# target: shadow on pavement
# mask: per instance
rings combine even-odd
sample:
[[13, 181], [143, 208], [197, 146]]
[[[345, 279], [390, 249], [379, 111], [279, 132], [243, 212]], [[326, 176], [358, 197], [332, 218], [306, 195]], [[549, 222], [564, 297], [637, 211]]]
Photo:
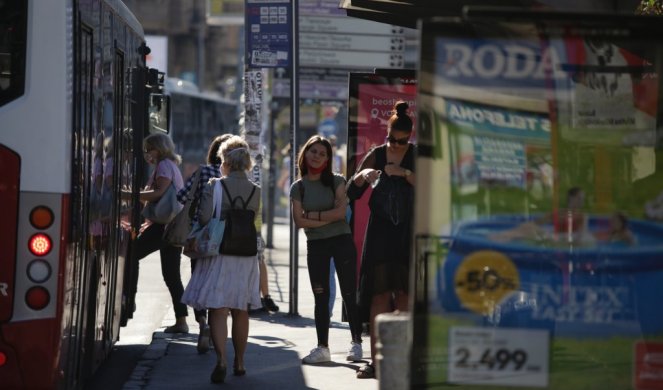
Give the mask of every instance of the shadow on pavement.
[[[298, 353], [292, 349], [293, 345], [286, 340], [277, 337], [249, 336], [249, 341], [245, 355], [246, 376], [238, 377], [232, 375], [232, 361], [234, 354], [231, 339], [226, 344], [229, 366], [223, 389], [266, 389], [271, 388], [294, 389], [311, 389], [306, 385], [302, 371], [302, 367]], [[155, 364], [149, 376], [148, 387], [156, 389], [192, 389], [219, 388], [210, 382], [210, 375], [216, 363], [215, 353], [211, 350], [205, 354], [198, 354], [196, 348], [197, 335], [193, 334], [173, 337], [166, 337], [161, 331], [154, 334], [155, 339], [161, 338], [166, 345], [166, 352], [160, 359], [159, 364]], [[177, 377], [177, 381], [173, 383], [173, 377]]]

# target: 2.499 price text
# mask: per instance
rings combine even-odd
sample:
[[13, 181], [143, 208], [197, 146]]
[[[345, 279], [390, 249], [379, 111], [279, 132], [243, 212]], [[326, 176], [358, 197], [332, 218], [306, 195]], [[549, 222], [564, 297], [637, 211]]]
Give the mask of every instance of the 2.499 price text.
[[464, 347], [460, 347], [455, 350], [454, 354], [459, 359], [455, 362], [455, 366], [460, 369], [486, 369], [491, 370], [495, 369], [499, 370], [512, 369], [516, 371], [521, 370], [527, 362], [528, 355], [523, 349], [516, 349], [512, 351], [507, 349], [498, 349], [494, 352], [490, 347], [484, 350], [479, 360], [475, 361], [469, 349]]

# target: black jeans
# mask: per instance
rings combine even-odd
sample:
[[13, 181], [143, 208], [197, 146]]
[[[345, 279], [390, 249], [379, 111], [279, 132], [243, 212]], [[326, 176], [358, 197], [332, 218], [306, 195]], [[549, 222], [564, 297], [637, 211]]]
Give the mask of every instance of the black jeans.
[[356, 251], [353, 239], [350, 233], [338, 236], [307, 241], [307, 262], [311, 286], [314, 296], [315, 306], [314, 315], [318, 340], [318, 344], [327, 346], [330, 322], [329, 309], [330, 285], [330, 261], [333, 256], [341, 292], [347, 315], [353, 342], [361, 342], [362, 325], [359, 319], [356, 301], [356, 276], [357, 272]]
[[181, 279], [180, 270], [181, 256], [182, 248], [170, 245], [162, 240], [164, 225], [154, 223], [148, 227], [138, 236], [134, 245], [134, 260], [135, 279], [137, 282], [138, 276], [138, 261], [150, 254], [158, 250], [160, 251], [161, 268], [163, 278], [170, 293], [176, 317], [188, 316], [187, 306], [181, 300], [184, 289]]

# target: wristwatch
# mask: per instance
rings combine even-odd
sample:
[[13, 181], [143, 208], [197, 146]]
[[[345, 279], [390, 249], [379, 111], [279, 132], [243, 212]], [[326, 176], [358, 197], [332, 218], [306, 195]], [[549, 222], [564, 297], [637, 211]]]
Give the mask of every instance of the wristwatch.
[[404, 177], [407, 177], [411, 175], [412, 173], [412, 171], [408, 169], [405, 169], [404, 173]]

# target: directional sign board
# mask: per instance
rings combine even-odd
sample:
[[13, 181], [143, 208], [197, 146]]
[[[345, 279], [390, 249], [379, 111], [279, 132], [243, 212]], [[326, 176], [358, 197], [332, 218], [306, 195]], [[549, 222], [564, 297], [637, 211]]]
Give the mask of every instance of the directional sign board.
[[[305, 67], [300, 68], [299, 77], [300, 81], [299, 88], [300, 99], [330, 100], [346, 101], [348, 97], [348, 73], [351, 71], [347, 69], [327, 68], [318, 68]], [[286, 98], [290, 97], [290, 91], [291, 75], [288, 69], [284, 68], [275, 68], [272, 89], [272, 97]]]
[[303, 1], [300, 10], [300, 31], [303, 31], [326, 34], [331, 33], [359, 34], [363, 34], [372, 36], [377, 35], [390, 35], [394, 33], [394, 27], [390, 25], [365, 20], [355, 19], [342, 15], [313, 16], [307, 13], [308, 8], [304, 7], [305, 1]]
[[371, 51], [378, 47], [390, 48], [391, 51], [402, 52], [404, 48], [405, 41], [404, 37], [384, 35], [385, 36], [376, 36], [345, 34], [327, 34], [307, 33], [300, 33], [300, 50], [308, 52], [310, 50], [330, 50]]
[[[338, 0], [299, 0], [299, 29], [300, 97], [304, 99], [333, 100], [346, 101], [348, 97], [348, 72], [372, 70], [376, 68], [405, 68], [406, 28], [348, 17], [343, 10], [338, 8]], [[275, 80], [275, 92], [284, 93], [290, 81], [285, 79]]]
[[[343, 10], [338, 10], [336, 0], [301, 0], [299, 11], [299, 27], [300, 35], [299, 48], [300, 66], [366, 69], [379, 68], [404, 68], [405, 29], [401, 27], [347, 17]], [[331, 2], [336, 4], [336, 9], [330, 6]]]
[[379, 52], [368, 52], [360, 53], [352, 51], [342, 50], [325, 50], [309, 49], [300, 51], [300, 62], [309, 66], [332, 67], [350, 67], [370, 69], [378, 66], [375, 64], [381, 64], [385, 68], [403, 68], [404, 62], [404, 57], [402, 53]]

